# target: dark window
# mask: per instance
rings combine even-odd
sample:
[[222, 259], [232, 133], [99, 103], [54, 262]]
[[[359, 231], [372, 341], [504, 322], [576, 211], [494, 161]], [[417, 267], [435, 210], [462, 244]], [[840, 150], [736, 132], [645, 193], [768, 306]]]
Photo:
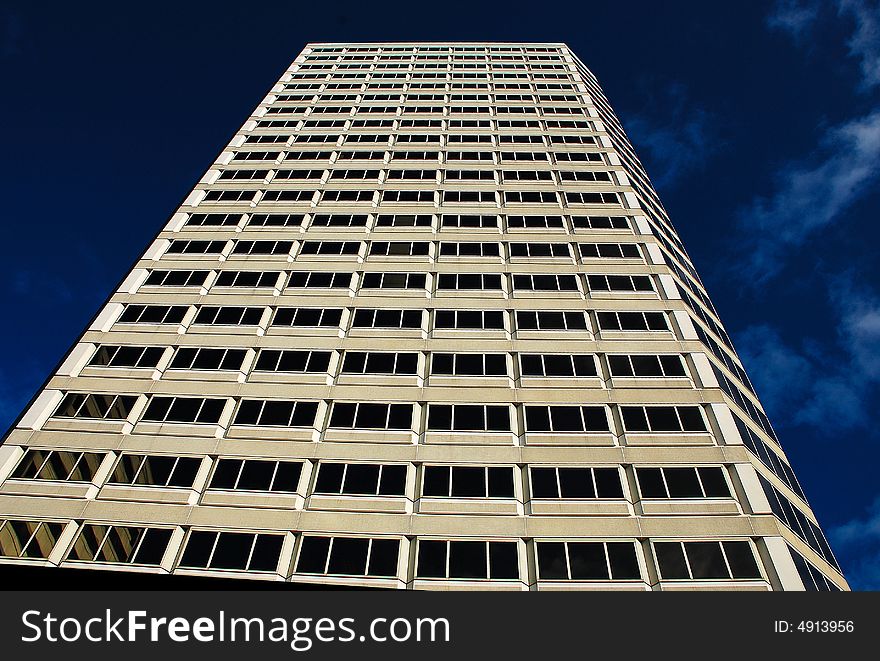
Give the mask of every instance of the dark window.
[[191, 488], [201, 464], [201, 459], [193, 457], [177, 457], [173, 456], [130, 454], [126, 453], [121, 456], [108, 480], [108, 484], [116, 484], [181, 488]]
[[68, 557], [72, 560], [121, 564], [150, 565], [154, 566], [159, 565], [172, 534], [172, 530], [163, 528], [150, 528], [115, 525], [109, 526], [105, 525], [85, 524], [81, 530]]
[[223, 349], [182, 347], [177, 350], [169, 367], [170, 369], [191, 370], [240, 370], [246, 353], [246, 349]]
[[583, 377], [598, 376], [594, 357], [589, 354], [521, 354], [519, 356], [522, 376], [533, 377]]
[[127, 418], [137, 400], [137, 396], [132, 395], [67, 393], [53, 415], [59, 417], [116, 420], [122, 420]]
[[319, 468], [314, 490], [315, 493], [349, 495], [388, 496], [404, 496], [406, 492], [406, 466], [401, 464], [373, 464], [320, 462]]
[[10, 478], [18, 479], [52, 480], [78, 482], [91, 482], [105, 456], [104, 453], [36, 449], [30, 448], [25, 453]]
[[342, 369], [342, 373], [369, 374], [383, 374], [414, 375], [417, 373], [418, 353], [412, 353], [354, 352], [346, 351], [344, 357]]
[[101, 345], [96, 351], [89, 363], [90, 366], [129, 368], [155, 368], [164, 352], [164, 347], [148, 347]]
[[254, 369], [256, 371], [321, 373], [327, 371], [332, 353], [328, 351], [307, 351], [260, 349]]
[[211, 489], [262, 491], [292, 493], [296, 491], [303, 463], [295, 461], [279, 461], [247, 459], [220, 458], [217, 463], [209, 487]]
[[226, 570], [259, 571], [276, 571], [283, 541], [283, 535], [275, 534], [260, 534], [193, 530], [190, 535], [180, 563], [180, 567]]
[[539, 579], [544, 580], [575, 580], [590, 581], [621, 580], [639, 580], [641, 576], [634, 543], [630, 542], [575, 542], [536, 542]]
[[531, 433], [540, 432], [604, 432], [610, 430], [606, 411], [603, 406], [537, 406], [527, 405], [525, 409], [526, 430]]
[[622, 406], [621, 411], [625, 429], [629, 432], [705, 432], [707, 429], [699, 406]]
[[667, 580], [683, 579], [704, 580], [731, 579], [758, 579], [762, 577], [749, 542], [743, 541], [705, 542], [654, 542], [653, 547], [662, 579]]
[[418, 540], [418, 565], [416, 574], [418, 578], [471, 579], [491, 579], [502, 580], [519, 578], [517, 542], [456, 541]]
[[427, 429], [431, 431], [466, 431], [507, 432], [511, 431], [509, 405], [429, 404]]
[[424, 471], [422, 495], [428, 497], [476, 498], [515, 498], [513, 468], [507, 467], [438, 466], [425, 466]]
[[431, 357], [431, 375], [478, 376], [507, 376], [507, 360], [506, 354], [467, 354], [433, 353]]
[[48, 558], [65, 526], [59, 523], [12, 519], [0, 520], [0, 557], [23, 558]]
[[530, 470], [531, 480], [531, 497], [542, 499], [619, 499], [624, 497], [620, 474], [617, 468], [595, 467], [545, 467], [531, 466]]
[[178, 423], [213, 424], [218, 422], [227, 401], [225, 398], [219, 399], [161, 396], [153, 396], [150, 401], [141, 420], [151, 422]]
[[373, 429], [410, 430], [412, 426], [412, 404], [353, 403], [334, 402], [329, 426], [356, 429]]
[[264, 426], [293, 427], [310, 427], [314, 425], [318, 402], [302, 401], [270, 400], [261, 400], [243, 399], [240, 404], [234, 420], [234, 424]]
[[307, 535], [302, 538], [296, 569], [298, 573], [337, 575], [386, 577], [395, 577], [397, 573], [399, 548], [399, 539], [377, 539], [346, 537], [320, 537]]

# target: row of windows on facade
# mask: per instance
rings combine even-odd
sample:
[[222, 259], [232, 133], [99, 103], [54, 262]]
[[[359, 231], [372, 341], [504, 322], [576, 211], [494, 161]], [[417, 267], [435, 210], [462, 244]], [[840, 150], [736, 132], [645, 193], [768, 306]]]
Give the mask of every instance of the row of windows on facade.
[[349, 64], [299, 64], [281, 79], [288, 81], [308, 80], [321, 81], [326, 80], [331, 81], [364, 80], [379, 77], [403, 79], [428, 80], [443, 77], [452, 80], [465, 80], [482, 81], [512, 79], [559, 80], [570, 80], [579, 82], [576, 71], [564, 64], [556, 63], [543, 64], [539, 63], [512, 63], [496, 62], [474, 63], [451, 61], [415, 62]]
[[[524, 82], [464, 83], [454, 83], [443, 80], [425, 82], [372, 80], [354, 89], [341, 90], [317, 84], [288, 83], [284, 87], [284, 103], [322, 104], [349, 103], [356, 105], [379, 102], [440, 102], [444, 105], [466, 101], [493, 101], [497, 104], [516, 103], [549, 103], [582, 101], [581, 91], [573, 84], [553, 84]], [[294, 91], [298, 94], [287, 94]]]
[[[594, 132], [594, 128], [591, 122], [583, 118], [569, 119], [547, 119], [525, 118], [508, 119], [474, 118], [329, 118], [331, 119], [294, 117], [290, 119], [269, 118], [256, 120], [255, 130], [271, 128], [288, 128], [303, 129], [307, 131], [331, 128], [341, 129], [344, 133], [350, 130], [373, 129], [387, 129], [395, 133], [402, 129], [428, 129], [446, 132], [453, 130], [493, 132], [500, 142], [500, 133], [509, 130], [518, 130], [535, 131], [542, 135], [552, 132], [557, 129], [567, 132], [573, 130]], [[297, 105], [289, 107], [285, 104], [266, 109], [266, 114], [282, 114], [303, 115], [307, 114], [307, 108]], [[317, 115], [326, 111], [311, 113]]]
[[[555, 377], [596, 377], [605, 372], [611, 377], [668, 378], [688, 377], [688, 373], [683, 356], [676, 354], [593, 354], [477, 353], [344, 351], [336, 361], [332, 350], [313, 350], [257, 349], [251, 358], [248, 348], [183, 347], [102, 345], [98, 346], [87, 367], [142, 369], [188, 370], [277, 372], [326, 374], [336, 372], [343, 374], [415, 375], [423, 372], [432, 376]], [[424, 355], [424, 370], [419, 367], [420, 358]]]
[[193, 213], [188, 216], [185, 226], [189, 228], [206, 228], [237, 227], [244, 223], [247, 229], [266, 228], [331, 228], [335, 229], [356, 228], [380, 229], [385, 228], [472, 230], [490, 229], [501, 232], [520, 229], [551, 230], [562, 230], [568, 232], [593, 231], [629, 231], [631, 220], [625, 216], [587, 215], [497, 215], [475, 214], [393, 214], [301, 213], [295, 214], [273, 213]]
[[334, 128], [344, 131], [366, 129], [388, 129], [394, 132], [404, 129], [420, 128], [446, 131], [454, 129], [500, 131], [507, 129], [535, 129], [543, 134], [555, 129], [593, 131], [593, 125], [585, 120], [560, 120], [556, 119], [538, 120], [531, 119], [511, 120], [465, 119], [314, 119], [292, 118], [294, 119], [261, 119], [256, 122], [255, 130], [283, 128], [288, 128], [298, 131]]
[[[645, 581], [640, 553], [646, 553], [646, 547], [635, 541], [539, 541], [533, 542], [538, 580], [619, 581]], [[430, 579], [523, 580], [520, 570], [521, 543], [516, 540], [446, 540], [418, 538], [416, 544], [414, 577]], [[300, 534], [293, 570], [295, 574], [358, 577], [397, 578], [400, 574], [401, 539]], [[650, 541], [650, 546], [661, 580], [764, 580], [752, 544], [748, 540], [676, 541]], [[190, 529], [176, 564], [176, 568], [288, 573], [288, 568], [279, 568], [285, 533], [254, 533]], [[159, 567], [168, 549], [173, 529], [87, 523], [83, 525], [66, 556], [68, 562], [75, 561]], [[54, 548], [65, 526], [61, 523], [6, 519], [0, 529], [0, 552], [4, 557], [46, 558]]]
[[447, 148], [441, 151], [435, 150], [366, 150], [284, 151], [236, 149], [232, 154], [232, 162], [273, 161], [279, 162], [306, 161], [326, 161], [330, 162], [353, 161], [387, 162], [406, 161], [427, 161], [439, 163], [469, 162], [482, 164], [515, 163], [604, 163], [603, 153], [596, 151], [547, 151], [453, 150]]
[[381, 115], [438, 115], [444, 117], [458, 115], [475, 115], [487, 118], [517, 115], [521, 116], [553, 118], [558, 117], [583, 117], [588, 116], [587, 108], [579, 105], [561, 106], [507, 106], [494, 104], [478, 105], [379, 105], [335, 106], [285, 105], [306, 100], [294, 95], [282, 95], [275, 96], [275, 101], [265, 110], [266, 114], [302, 114], [308, 116], [327, 114], [342, 116]]
[[[303, 461], [221, 457], [215, 459], [206, 486], [195, 486], [203, 461], [203, 457], [123, 453], [107, 477], [102, 481], [96, 477], [108, 453], [28, 448], [8, 479], [92, 483], [98, 486], [127, 486], [290, 494], [364, 497], [421, 498], [593, 500], [624, 500], [630, 493], [629, 476], [617, 466], [528, 466], [524, 473], [523, 467], [503, 466], [355, 463], [321, 460], [311, 472], [303, 473]], [[728, 499], [734, 497], [724, 467], [718, 466], [640, 466], [633, 468], [633, 492], [640, 499]], [[407, 488], [407, 473], [419, 471], [418, 484]], [[308, 476], [309, 485], [300, 485], [302, 476]]]
[[[473, 170], [403, 169], [399, 170], [361, 169], [342, 168], [329, 170], [319, 169], [226, 169], [220, 172], [218, 181], [257, 181], [261, 183], [296, 180], [301, 181], [363, 181], [374, 180], [380, 183], [393, 181], [426, 182], [431, 185], [441, 182], [466, 181], [476, 183], [496, 184], [522, 181], [554, 184], [558, 182], [611, 182], [611, 171], [574, 170], [568, 171], [518, 169], [497, 171], [489, 169]], [[444, 202], [452, 202], [455, 191], [435, 191]], [[381, 201], [399, 201], [385, 199], [385, 193], [406, 192], [385, 190]]]
[[[657, 311], [597, 311], [595, 322], [590, 321], [590, 314], [584, 311], [530, 310], [459, 310], [385, 309], [357, 308], [350, 312], [343, 324], [344, 309], [340, 308], [279, 308], [201, 305], [197, 307], [191, 323], [197, 326], [268, 326], [333, 330], [348, 329], [418, 330], [519, 331], [627, 331], [634, 332], [671, 330], [665, 313]], [[181, 325], [192, 308], [186, 305], [154, 305], [128, 304], [117, 321], [122, 324]]]
[[[586, 287], [581, 274], [559, 274], [443, 273], [367, 272], [358, 274], [333, 272], [313, 272], [299, 271], [290, 273], [275, 271], [237, 271], [225, 270], [218, 274], [213, 286], [282, 289], [286, 288], [341, 289], [352, 292], [373, 289], [420, 290], [427, 292], [457, 291], [540, 292], [571, 292], [575, 293], [612, 292], [656, 293], [651, 275], [597, 274], [586, 274]], [[155, 285], [166, 278], [165, 272], [159, 271], [147, 285]], [[319, 252], [310, 254], [338, 255], [338, 252]]]
[[333, 190], [319, 189], [303, 190], [286, 189], [214, 189], [204, 190], [205, 194], [200, 203], [220, 203], [227, 204], [242, 203], [255, 204], [272, 202], [316, 204], [341, 203], [365, 203], [374, 206], [381, 204], [419, 204], [433, 206], [459, 204], [485, 204], [498, 207], [513, 204], [552, 205], [556, 207], [575, 205], [609, 205], [622, 206], [621, 196], [616, 192], [518, 191], [469, 190], [463, 191], [407, 190], [368, 190], [346, 189]]
[[[690, 433], [705, 434], [709, 432], [702, 407], [698, 405], [584, 405], [502, 404], [471, 404], [348, 402], [329, 402], [327, 428], [358, 430], [396, 430], [409, 432], [422, 427], [428, 432], [446, 432], [515, 433], [520, 426], [523, 433], [616, 433], [615, 427], [622, 433]], [[268, 400], [243, 398], [234, 401], [237, 408], [230, 424], [261, 427], [308, 428], [324, 427], [324, 421], [318, 419], [319, 401]], [[215, 425], [219, 423], [230, 400], [223, 398], [152, 395], [149, 400], [139, 422], [197, 424]], [[96, 420], [126, 420], [134, 414], [139, 395], [68, 392], [53, 413], [54, 417]], [[619, 410], [620, 422], [616, 422], [611, 414], [613, 409]]]
[[[330, 255], [334, 256], [355, 255], [367, 257], [481, 257], [498, 258], [502, 261], [519, 258], [559, 258], [567, 260], [614, 259], [642, 260], [642, 252], [637, 243], [592, 243], [495, 241], [491, 242], [427, 241], [352, 241], [298, 240], [233, 240], [232, 244], [225, 240], [173, 239], [166, 253], [171, 254], [197, 254], [279, 256], [290, 257], [302, 255]], [[323, 272], [313, 272], [317, 278]], [[231, 282], [235, 278], [224, 278]], [[310, 272], [300, 272], [307, 276]], [[457, 274], [439, 274], [449, 276]]]

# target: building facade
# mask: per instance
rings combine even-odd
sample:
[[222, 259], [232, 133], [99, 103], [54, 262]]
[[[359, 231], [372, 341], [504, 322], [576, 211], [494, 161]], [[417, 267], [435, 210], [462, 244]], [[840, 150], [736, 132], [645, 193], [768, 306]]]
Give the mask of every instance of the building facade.
[[597, 81], [565, 44], [391, 43], [387, 44], [309, 44], [272, 88], [162, 229], [5, 438], [0, 451], [0, 563], [321, 584], [423, 589], [836, 590], [848, 587], [694, 267]]

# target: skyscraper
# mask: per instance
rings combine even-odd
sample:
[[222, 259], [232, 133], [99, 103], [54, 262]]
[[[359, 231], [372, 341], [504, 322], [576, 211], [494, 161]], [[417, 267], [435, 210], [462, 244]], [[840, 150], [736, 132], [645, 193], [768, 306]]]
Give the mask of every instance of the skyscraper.
[[296, 58], [168, 221], [10, 431], [0, 449], [0, 562], [86, 569], [399, 588], [838, 590], [847, 584], [694, 267], [597, 81], [564, 44], [392, 43], [384, 44], [311, 44]]

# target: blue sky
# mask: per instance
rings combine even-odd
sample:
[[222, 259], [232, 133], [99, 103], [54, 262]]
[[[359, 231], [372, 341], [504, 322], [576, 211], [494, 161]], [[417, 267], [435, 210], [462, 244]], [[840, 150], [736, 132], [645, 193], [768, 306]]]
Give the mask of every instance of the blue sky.
[[0, 291], [8, 321], [0, 330], [0, 429], [9, 425], [134, 260], [262, 96], [307, 41], [433, 40], [566, 41], [596, 73], [642, 158], [730, 333], [853, 588], [880, 589], [880, 433], [872, 418], [880, 409], [880, 278], [878, 204], [880, 200], [880, 5], [876, 0], [752, 2], [538, 3], [447, 2], [421, 14], [414, 3], [319, 3], [317, 10], [296, 2], [89, 4], [7, 0], [0, 8], [0, 68], [4, 91], [0, 115], [5, 130], [2, 169], [4, 242], [0, 243]]

